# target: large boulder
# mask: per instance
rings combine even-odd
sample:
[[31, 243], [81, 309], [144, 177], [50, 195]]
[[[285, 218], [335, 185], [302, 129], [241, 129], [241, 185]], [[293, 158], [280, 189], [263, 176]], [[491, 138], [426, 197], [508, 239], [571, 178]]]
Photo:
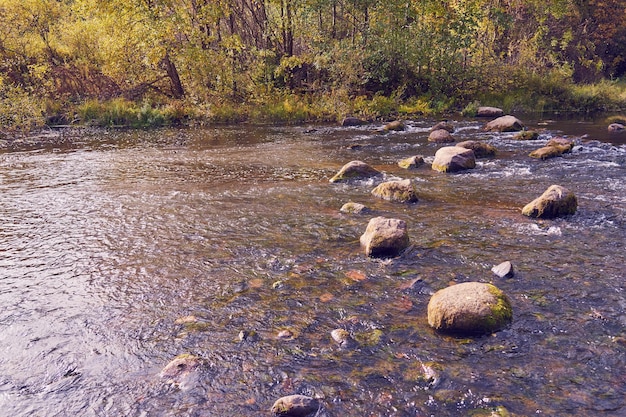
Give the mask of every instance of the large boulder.
[[494, 107], [484, 106], [482, 106], [477, 109], [476, 117], [500, 117], [504, 115], [504, 111], [502, 109]]
[[275, 401], [270, 411], [276, 416], [285, 417], [307, 417], [316, 415], [320, 409], [321, 405], [317, 399], [310, 397], [296, 394], [282, 397]]
[[435, 157], [432, 164], [432, 169], [441, 172], [455, 172], [474, 168], [476, 165], [474, 152], [471, 150], [456, 146], [441, 147], [435, 154]]
[[399, 256], [403, 250], [409, 246], [409, 239], [406, 222], [402, 220], [381, 217], [377, 217], [370, 220], [365, 232], [360, 238], [360, 244], [364, 247], [366, 256], [380, 258], [385, 258]]
[[506, 115], [497, 118], [491, 121], [484, 126], [484, 131], [499, 132], [512, 132], [524, 130], [524, 124], [520, 120], [515, 117], [510, 115]]
[[461, 334], [483, 334], [497, 331], [508, 325], [512, 320], [512, 308], [509, 300], [501, 290], [491, 284], [476, 282], [468, 282], [450, 286], [435, 293], [431, 298], [427, 308], [429, 325], [438, 331]]
[[382, 174], [377, 170], [364, 162], [356, 160], [358, 161], [352, 161], [344, 165], [337, 174], [330, 179], [330, 183], [342, 182], [354, 180], [366, 179], [372, 177]]
[[372, 195], [390, 201], [409, 203], [417, 202], [418, 198], [416, 190], [414, 185], [410, 179], [404, 180], [383, 182], [371, 191]]
[[424, 164], [424, 158], [421, 156], [417, 155], [402, 160], [398, 162], [398, 166], [405, 169], [410, 170], [419, 168], [420, 166]]
[[552, 185], [539, 197], [534, 200], [523, 207], [522, 214], [534, 218], [554, 218], [562, 216], [571, 215], [575, 213], [577, 209], [577, 198], [570, 190], [558, 185]]
[[461, 147], [466, 149], [470, 149], [473, 151], [476, 158], [493, 157], [496, 153], [496, 149], [495, 147], [484, 142], [479, 141], [468, 140], [468, 141], [459, 142], [455, 146]]
[[429, 142], [438, 143], [447, 143], [454, 142], [454, 139], [448, 130], [444, 129], [438, 129], [430, 132], [428, 139]]

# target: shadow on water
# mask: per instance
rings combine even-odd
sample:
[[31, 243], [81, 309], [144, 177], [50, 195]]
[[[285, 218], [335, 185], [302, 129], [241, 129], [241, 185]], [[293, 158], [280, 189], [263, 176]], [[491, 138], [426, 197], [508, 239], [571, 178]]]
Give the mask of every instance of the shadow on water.
[[[534, 120], [529, 126], [543, 129], [537, 141], [519, 142], [510, 134], [485, 134], [477, 120], [455, 120], [457, 140], [484, 139], [498, 148], [498, 158], [479, 160], [476, 169], [460, 174], [438, 174], [426, 166], [410, 172], [399, 168], [396, 161], [419, 153], [429, 162], [439, 146], [426, 142], [432, 120], [409, 121], [407, 131], [380, 135], [368, 127], [256, 127], [95, 133], [52, 150], [0, 154], [0, 304], [0, 349], [0, 409], [3, 415], [168, 416], [267, 415], [275, 398], [295, 393], [319, 397], [328, 416], [423, 416], [487, 415], [504, 408], [513, 415], [619, 415], [626, 412], [624, 254], [626, 195], [624, 176], [626, 147], [614, 142], [556, 123]], [[492, 282], [508, 294], [514, 308], [514, 323], [503, 331], [479, 338], [456, 338], [434, 333], [426, 322], [426, 306], [434, 291], [464, 281]], [[348, 160], [364, 160], [384, 172], [386, 178], [413, 178], [421, 201], [410, 206], [372, 198], [373, 181], [329, 185], [328, 179]], [[383, 261], [364, 258], [358, 239], [374, 214], [405, 219], [413, 245], [400, 257]], [[536, 221], [522, 216], [519, 209], [555, 182], [576, 193], [580, 210], [566, 219]], [[159, 378], [159, 371], [175, 356], [189, 352], [204, 361], [192, 375], [175, 383]], [[526, 156], [553, 136], [565, 134], [578, 140], [572, 153], [544, 162]], [[338, 210], [347, 201], [363, 202], [374, 211], [371, 216], [343, 215]], [[489, 269], [506, 259], [513, 263], [517, 274], [511, 279], [498, 279]], [[357, 343], [347, 349], [336, 345], [329, 333], [336, 328], [346, 329]]]

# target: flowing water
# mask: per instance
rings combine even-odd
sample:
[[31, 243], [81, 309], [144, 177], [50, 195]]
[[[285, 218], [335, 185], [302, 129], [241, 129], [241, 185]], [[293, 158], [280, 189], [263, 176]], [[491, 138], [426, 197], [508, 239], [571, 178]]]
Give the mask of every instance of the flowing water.
[[[503, 408], [515, 416], [617, 416], [626, 414], [626, 307], [624, 249], [626, 225], [625, 136], [607, 136], [604, 126], [577, 122], [525, 121], [543, 132], [537, 141], [519, 142], [509, 134], [482, 134], [479, 121], [457, 120], [456, 140], [483, 138], [498, 148], [498, 158], [478, 160], [476, 169], [459, 174], [437, 174], [427, 165], [410, 172], [397, 167], [397, 160], [423, 154], [428, 163], [439, 146], [427, 142], [428, 129], [435, 120], [414, 120], [407, 131], [381, 135], [366, 127], [225, 127], [202, 129], [68, 133], [59, 145], [0, 153], [0, 416], [269, 416], [272, 403], [281, 396], [298, 393], [320, 398], [326, 416], [437, 416], [488, 415]], [[515, 319], [509, 328], [485, 337], [461, 338], [437, 334], [427, 326], [426, 307], [433, 291], [464, 281], [492, 282], [510, 296]], [[345, 162], [359, 159], [383, 171], [386, 178], [413, 178], [421, 201], [410, 205], [380, 201], [370, 195], [375, 181], [331, 185], [328, 180]], [[378, 215], [407, 220], [412, 246], [400, 257], [388, 260], [367, 260], [358, 243], [370, 217]], [[521, 208], [554, 183], [574, 191], [580, 207], [575, 215], [559, 220], [535, 220], [521, 216]], [[159, 372], [171, 359], [186, 352], [203, 359], [202, 368], [178, 385], [159, 377]], [[542, 161], [526, 156], [552, 136], [565, 134], [577, 139], [577, 147], [563, 157]], [[329, 335], [335, 328], [347, 329], [359, 343], [354, 349], [341, 349]], [[343, 215], [338, 210], [347, 201], [362, 202], [374, 211], [369, 215]], [[490, 267], [506, 260], [512, 261], [517, 275], [507, 280], [492, 275]], [[285, 329], [292, 337], [277, 337]]]

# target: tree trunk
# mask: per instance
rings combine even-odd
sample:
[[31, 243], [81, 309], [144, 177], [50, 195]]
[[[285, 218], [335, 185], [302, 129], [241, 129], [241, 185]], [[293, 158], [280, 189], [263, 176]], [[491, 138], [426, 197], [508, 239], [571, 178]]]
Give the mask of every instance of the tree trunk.
[[185, 92], [175, 65], [170, 58], [169, 53], [166, 53], [161, 62], [162, 65], [167, 74], [171, 84], [172, 96], [176, 99], [180, 99], [185, 96]]

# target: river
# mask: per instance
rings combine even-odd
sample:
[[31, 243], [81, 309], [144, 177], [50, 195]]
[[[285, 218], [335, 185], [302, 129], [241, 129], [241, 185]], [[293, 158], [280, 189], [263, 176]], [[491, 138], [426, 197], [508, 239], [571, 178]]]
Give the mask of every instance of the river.
[[[422, 154], [429, 162], [439, 146], [427, 142], [428, 130], [436, 120], [410, 120], [406, 132], [374, 133], [375, 125], [352, 128], [329, 126], [252, 126], [142, 131], [61, 132], [69, 138], [60, 145], [0, 152], [0, 416], [267, 416], [276, 398], [297, 393], [319, 398], [326, 416], [436, 416], [485, 415], [504, 409], [516, 416], [617, 416], [626, 414], [626, 308], [624, 245], [626, 238], [626, 134], [609, 136], [601, 123], [535, 119], [523, 120], [542, 133], [537, 141], [516, 141], [511, 134], [486, 134], [480, 130], [483, 120], [454, 120], [456, 140], [483, 139], [498, 148], [497, 158], [478, 160], [477, 168], [458, 174], [440, 174], [425, 166], [411, 172], [397, 167], [399, 159]], [[428, 327], [425, 308], [434, 291], [462, 281], [492, 282], [509, 296], [515, 313], [511, 326], [492, 335], [467, 339], [437, 334]], [[332, 185], [329, 180], [344, 163], [359, 159], [384, 172], [386, 178], [413, 178], [419, 192], [419, 202], [409, 205], [378, 200], [370, 195], [374, 181]], [[366, 259], [358, 243], [370, 217], [378, 215], [406, 220], [412, 245], [401, 257], [388, 260]], [[555, 183], [574, 191], [579, 205], [576, 215], [556, 220], [536, 220], [521, 216], [521, 208]], [[205, 360], [198, 377], [176, 387], [159, 377], [159, 372], [173, 357], [188, 352]], [[578, 140], [572, 153], [545, 161], [529, 158], [527, 154], [558, 134]], [[340, 349], [329, 335], [336, 327], [348, 330], [360, 343], [355, 349]], [[374, 210], [372, 215], [344, 215], [338, 209], [347, 201], [361, 202]], [[490, 272], [491, 267], [507, 259], [513, 263], [516, 276], [502, 280]], [[291, 332], [291, 338], [277, 337], [283, 329]]]

